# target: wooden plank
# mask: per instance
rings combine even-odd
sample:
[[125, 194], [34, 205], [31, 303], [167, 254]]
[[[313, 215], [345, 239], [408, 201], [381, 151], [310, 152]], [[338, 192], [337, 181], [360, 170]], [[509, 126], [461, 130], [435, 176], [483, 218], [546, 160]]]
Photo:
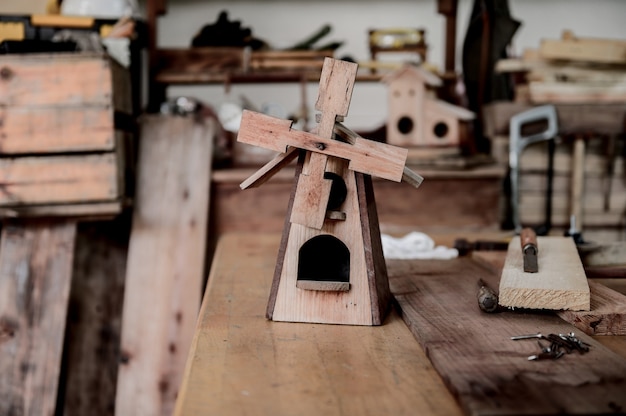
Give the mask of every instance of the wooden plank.
[[267, 181], [295, 159], [299, 153], [299, 149], [295, 148], [290, 148], [284, 153], [280, 153], [251, 176], [239, 185], [242, 190], [257, 187], [259, 186]]
[[587, 83], [547, 82], [529, 82], [529, 89], [530, 100], [534, 103], [561, 103], [572, 104], [607, 103], [622, 103], [626, 101], [626, 82], [618, 83], [612, 83], [608, 85], [603, 84]]
[[111, 104], [113, 88], [109, 59], [105, 59], [99, 54], [31, 54], [29, 55], [5, 55], [0, 58], [0, 64], [3, 68], [3, 74], [0, 78], [0, 104], [7, 106], [44, 106], [67, 105], [80, 106], [89, 105], [106, 106]]
[[356, 138], [354, 144], [345, 143], [329, 138], [323, 138], [307, 132], [291, 129], [292, 122], [245, 110], [243, 114], [241, 125], [237, 140], [241, 142], [259, 146], [279, 152], [285, 152], [288, 145], [306, 150], [350, 160], [349, 168], [359, 172], [398, 182], [401, 181], [408, 151], [402, 148], [368, 140]]
[[208, 223], [210, 171], [213, 139], [215, 128], [211, 121], [197, 122], [192, 118], [169, 116], [148, 116], [143, 121], [138, 168], [137, 191], [128, 255], [122, 324], [121, 353], [116, 402], [116, 414], [171, 415], [180, 384], [184, 363], [192, 338], [199, 306], [204, 275], [205, 252]]
[[520, 242], [520, 237], [516, 236], [510, 241], [505, 264], [502, 273], [499, 290], [499, 302], [502, 306], [518, 308], [562, 310], [589, 311], [590, 307], [590, 294], [586, 276], [574, 242], [571, 237], [538, 237], [538, 273], [527, 273], [523, 271], [523, 257]]
[[21, 223], [3, 225], [0, 245], [0, 415], [52, 415], [55, 411], [71, 278], [76, 227], [75, 222], [53, 222]]
[[[615, 353], [551, 313], [506, 312], [491, 314], [481, 312], [477, 304], [477, 281], [481, 278], [492, 287], [498, 287], [498, 274], [492, 268], [469, 258], [459, 258], [451, 260], [398, 260], [388, 261], [391, 289], [402, 311], [403, 318], [439, 373], [466, 413], [473, 416], [494, 415], [606, 414], [626, 409], [626, 379], [626, 348], [620, 339], [621, 356]], [[558, 360], [529, 361], [527, 357], [539, 351], [535, 341], [511, 341], [510, 336], [538, 333], [572, 333], [591, 345], [589, 354], [567, 354]]]
[[129, 217], [112, 221], [86, 222], [78, 225], [72, 283], [70, 295], [66, 337], [69, 341], [65, 344], [64, 396], [59, 399], [63, 406], [63, 414], [67, 416], [96, 415], [112, 415], [114, 407], [119, 359], [122, 308], [129, 232]]
[[617, 39], [585, 38], [575, 38], [571, 32], [565, 31], [561, 40], [547, 39], [542, 39], [539, 50], [540, 56], [545, 59], [550, 59], [573, 60], [604, 63], [626, 63], [626, 41]]
[[113, 150], [115, 144], [114, 135], [113, 116], [111, 108], [99, 107], [4, 107], [0, 109], [0, 154], [68, 152], [106, 150]]
[[32, 205], [5, 207], [0, 207], [0, 217], [5, 218], [66, 217], [72, 218], [79, 217], [84, 221], [90, 218], [105, 219], [109, 219], [121, 213], [124, 205], [123, 200], [116, 201], [97, 203], [67, 204], [55, 205]]
[[274, 262], [280, 239], [276, 234], [240, 233], [225, 235], [219, 242], [192, 347], [186, 365], [184, 381], [177, 402], [175, 415], [213, 414], [232, 415], [282, 415], [286, 414], [339, 416], [344, 415], [398, 415], [407, 414], [455, 416], [461, 413], [452, 396], [429, 364], [426, 356], [396, 313], [392, 312], [381, 327], [368, 327], [268, 322], [263, 316], [272, 279]]
[[0, 205], [8, 206], [38, 204], [70, 203], [94, 201], [109, 201], [119, 198], [121, 194], [120, 171], [117, 156], [111, 152], [106, 154], [38, 157], [26, 157], [7, 159], [0, 159]]
[[570, 323], [587, 334], [592, 335], [626, 335], [626, 296], [603, 285], [592, 280], [588, 280], [591, 296], [591, 304], [590, 311], [579, 312], [577, 311], [558, 311], [558, 316]]

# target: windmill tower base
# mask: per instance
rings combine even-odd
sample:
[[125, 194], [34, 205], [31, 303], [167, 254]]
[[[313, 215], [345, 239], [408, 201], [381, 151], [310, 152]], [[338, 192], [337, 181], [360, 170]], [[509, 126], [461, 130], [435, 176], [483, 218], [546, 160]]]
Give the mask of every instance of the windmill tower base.
[[[383, 255], [371, 176], [348, 170], [346, 163], [337, 159], [329, 160], [329, 171], [345, 184], [345, 198], [338, 209], [328, 211], [321, 230], [290, 222], [297, 180], [292, 191], [287, 218], [282, 238], [267, 310], [268, 319], [279, 321], [358, 325], [381, 325], [388, 310], [391, 298], [386, 267]], [[302, 168], [302, 160], [295, 175], [299, 178]]]

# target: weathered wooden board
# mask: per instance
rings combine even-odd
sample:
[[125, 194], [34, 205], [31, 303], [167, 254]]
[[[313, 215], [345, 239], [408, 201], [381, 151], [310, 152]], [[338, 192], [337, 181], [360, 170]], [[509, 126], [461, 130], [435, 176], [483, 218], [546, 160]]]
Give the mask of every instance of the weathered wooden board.
[[0, 205], [8, 206], [82, 202], [97, 201], [110, 201], [122, 196], [122, 184], [120, 176], [119, 160], [116, 154], [109, 153], [104, 154], [16, 158], [6, 159], [0, 159]]
[[115, 145], [113, 115], [110, 107], [77, 106], [67, 107], [58, 106], [52, 107], [8, 107], [0, 107], [0, 154], [30, 154], [41, 153], [113, 150]]
[[137, 188], [128, 253], [122, 324], [121, 363], [119, 370], [116, 403], [116, 415], [171, 415], [181, 381], [184, 364], [192, 338], [199, 309], [204, 275], [208, 214], [210, 174], [214, 128], [211, 122], [199, 122], [190, 117], [162, 116], [148, 116], [143, 121], [138, 168]]
[[114, 411], [120, 344], [122, 308], [124, 289], [129, 228], [128, 218], [124, 216], [111, 221], [87, 222], [78, 225], [72, 282], [70, 293], [66, 338], [71, 342], [66, 342], [64, 353], [64, 396], [60, 398], [63, 404], [63, 414], [67, 416], [98, 415], [113, 415]]
[[499, 304], [507, 307], [558, 310], [588, 311], [590, 307], [590, 293], [585, 272], [574, 241], [571, 237], [537, 237], [538, 252], [537, 256], [538, 268], [538, 273], [524, 273], [522, 248], [520, 242], [520, 236], [515, 236], [510, 242], [499, 286]]
[[[551, 313], [523, 313], [507, 312], [487, 314], [480, 311], [477, 304], [477, 282], [480, 277], [493, 287], [498, 286], [498, 274], [491, 268], [466, 257], [452, 260], [440, 261], [432, 260], [388, 261], [391, 289], [402, 311], [403, 318], [452, 392], [468, 415], [497, 415], [604, 414], [625, 412], [626, 406], [626, 358], [615, 353]], [[575, 332], [578, 337], [591, 345], [589, 354], [567, 354], [558, 360], [528, 361], [527, 357], [539, 351], [535, 341], [511, 341], [510, 336], [539, 333], [545, 334]]]
[[75, 222], [44, 222], [28, 223], [7, 224], [3, 227], [0, 245], [0, 414], [34, 416], [54, 414], [56, 404], [71, 277], [76, 227]]
[[626, 296], [599, 283], [589, 279], [589, 285], [591, 296], [591, 306], [590, 311], [561, 311], [557, 312], [558, 316], [575, 326], [587, 334], [592, 335], [626, 335]]
[[117, 103], [113, 92], [113, 85], [117, 80], [112, 72], [112, 61], [99, 54], [29, 54], [27, 55], [3, 55], [0, 59], [0, 65], [3, 69], [0, 79], [0, 103], [6, 106], [19, 107], [66, 106], [109, 106], [113, 105], [115, 109], [130, 110], [128, 100], [123, 100]]

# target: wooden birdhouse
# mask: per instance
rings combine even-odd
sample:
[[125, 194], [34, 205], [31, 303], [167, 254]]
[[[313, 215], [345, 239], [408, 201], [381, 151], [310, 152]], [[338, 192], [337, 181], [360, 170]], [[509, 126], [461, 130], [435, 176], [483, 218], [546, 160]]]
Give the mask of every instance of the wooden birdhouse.
[[417, 187], [423, 179], [405, 167], [407, 150], [362, 138], [339, 122], [347, 114], [357, 70], [357, 64], [326, 58], [322, 71], [316, 109], [320, 112], [317, 125], [312, 132], [292, 130], [290, 120], [284, 120], [249, 111], [244, 112], [237, 141], [264, 147], [280, 153], [241, 185], [242, 189], [260, 185], [287, 164], [299, 156], [296, 173], [267, 309], [267, 318], [278, 321], [364, 325], [381, 325], [391, 298], [383, 254], [372, 184], [371, 175], [400, 182], [405, 181]]
[[427, 70], [415, 66], [407, 65], [383, 78], [383, 82], [388, 83], [388, 106], [387, 143], [400, 146], [411, 147], [460, 147], [461, 125], [474, 119], [474, 113], [463, 108], [435, 98], [431, 89], [442, 85], [441, 79]]

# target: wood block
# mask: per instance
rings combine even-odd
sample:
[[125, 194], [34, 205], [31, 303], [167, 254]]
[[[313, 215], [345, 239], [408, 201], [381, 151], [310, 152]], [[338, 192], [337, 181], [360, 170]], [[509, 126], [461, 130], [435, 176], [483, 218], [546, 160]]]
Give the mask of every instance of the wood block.
[[138, 168], [137, 191], [127, 261], [121, 341], [121, 363], [119, 368], [115, 414], [171, 415], [181, 381], [184, 363], [193, 335], [200, 301], [204, 275], [208, 221], [211, 159], [215, 127], [211, 122], [198, 122], [193, 119], [174, 116], [148, 116], [143, 121]]
[[586, 311], [590, 310], [590, 294], [586, 276], [573, 239], [569, 237], [538, 237], [538, 261], [539, 271], [535, 273], [524, 273], [523, 268], [523, 258], [519, 236], [515, 236], [510, 242], [504, 267], [502, 271], [499, 293], [499, 304], [506, 307], [537, 309]]
[[[622, 342], [619, 355], [551, 313], [537, 313], [505, 312], [493, 314], [482, 313], [477, 304], [477, 283], [480, 278], [492, 287], [497, 287], [498, 274], [489, 266], [466, 257], [450, 260], [395, 260], [387, 262], [391, 290], [400, 307], [403, 318], [438, 372], [466, 414], [476, 416], [511, 415], [608, 414], [626, 409], [626, 379], [626, 352]], [[578, 338], [591, 345], [589, 353], [582, 355], [575, 353], [565, 355], [558, 360], [529, 361], [527, 357], [539, 351], [535, 341], [511, 341], [510, 336], [538, 333], [546, 334], [575, 332]]]
[[3, 226], [0, 244], [0, 415], [54, 415], [56, 405], [73, 261], [76, 227], [74, 222], [39, 222], [8, 224]]

